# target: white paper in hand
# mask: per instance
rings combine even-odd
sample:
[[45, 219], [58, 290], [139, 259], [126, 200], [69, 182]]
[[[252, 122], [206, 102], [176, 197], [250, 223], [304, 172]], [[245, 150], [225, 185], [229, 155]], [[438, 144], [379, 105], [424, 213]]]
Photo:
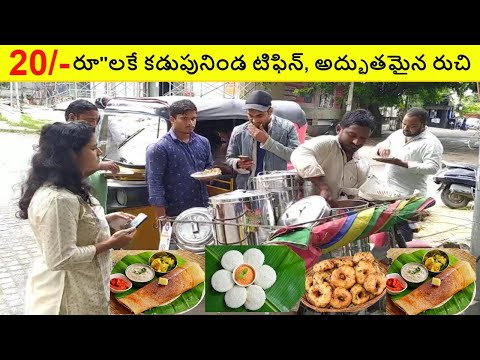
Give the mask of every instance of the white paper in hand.
[[170, 222], [166, 222], [162, 229], [160, 236], [159, 249], [161, 251], [165, 251], [169, 250], [170, 243], [172, 231], [172, 227]]

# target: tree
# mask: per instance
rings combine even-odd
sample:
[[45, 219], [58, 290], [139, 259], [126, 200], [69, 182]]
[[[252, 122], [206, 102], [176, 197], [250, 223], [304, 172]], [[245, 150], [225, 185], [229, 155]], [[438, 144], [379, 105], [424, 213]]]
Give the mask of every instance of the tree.
[[[355, 83], [353, 95], [353, 108], [362, 108], [367, 109], [372, 112], [376, 120], [377, 128], [372, 136], [380, 136], [383, 118], [379, 108], [386, 107], [397, 107], [402, 114], [409, 108], [413, 106], [417, 106], [421, 107], [427, 105], [439, 104], [448, 96], [455, 92], [460, 99], [466, 90], [470, 89], [475, 92], [476, 88], [476, 83], [446, 83], [424, 82], [419, 83], [403, 82], [378, 82], [374, 83]], [[345, 103], [348, 92], [349, 83], [306, 83], [306, 87], [294, 91], [300, 96], [311, 96], [317, 92], [329, 93], [332, 94], [335, 87], [344, 87], [344, 97], [342, 101]]]
[[463, 97], [461, 102], [462, 108], [459, 112], [460, 112], [460, 116], [464, 117], [464, 116], [468, 117], [472, 115], [473, 114], [480, 114], [480, 103], [478, 98], [476, 94], [470, 94], [472, 95], [465, 96]]

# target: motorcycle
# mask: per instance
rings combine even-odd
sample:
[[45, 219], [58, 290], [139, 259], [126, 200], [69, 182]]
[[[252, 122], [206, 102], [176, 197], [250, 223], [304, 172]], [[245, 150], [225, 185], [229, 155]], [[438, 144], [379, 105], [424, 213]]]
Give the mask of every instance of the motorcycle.
[[441, 191], [441, 200], [448, 208], [457, 209], [467, 206], [470, 201], [474, 200], [475, 196], [476, 180], [476, 166], [470, 164], [458, 163], [450, 163], [442, 162], [442, 168], [434, 175], [433, 180], [436, 184], [441, 184], [437, 191]]

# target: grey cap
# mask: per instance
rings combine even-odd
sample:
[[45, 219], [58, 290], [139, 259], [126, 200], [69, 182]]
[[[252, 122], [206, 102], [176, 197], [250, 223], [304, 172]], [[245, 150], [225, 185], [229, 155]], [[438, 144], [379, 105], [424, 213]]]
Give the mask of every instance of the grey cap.
[[245, 110], [252, 109], [257, 110], [263, 112], [265, 112], [271, 107], [272, 97], [268, 92], [261, 90], [256, 90], [251, 92], [246, 101], [243, 107]]

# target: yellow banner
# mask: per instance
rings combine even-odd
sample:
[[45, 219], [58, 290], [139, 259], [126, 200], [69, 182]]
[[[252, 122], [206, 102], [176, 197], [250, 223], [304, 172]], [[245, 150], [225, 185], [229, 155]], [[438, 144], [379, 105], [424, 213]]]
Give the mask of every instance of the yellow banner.
[[72, 81], [76, 82], [95, 81], [102, 82], [119, 81], [162, 82], [166, 81], [231, 82], [471, 82], [480, 81], [480, 45], [474, 45], [57, 45], [0, 45], [0, 81], [33, 82], [49, 82]]

